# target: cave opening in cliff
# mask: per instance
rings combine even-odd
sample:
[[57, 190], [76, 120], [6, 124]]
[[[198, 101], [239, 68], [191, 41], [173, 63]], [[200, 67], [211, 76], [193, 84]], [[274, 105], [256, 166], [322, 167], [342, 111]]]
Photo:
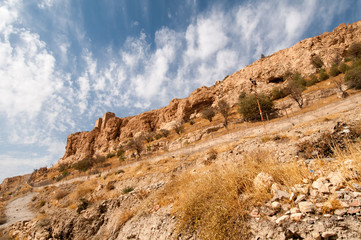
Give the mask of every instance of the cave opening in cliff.
[[282, 77], [272, 77], [267, 81], [270, 83], [279, 83], [284, 82], [284, 78]]

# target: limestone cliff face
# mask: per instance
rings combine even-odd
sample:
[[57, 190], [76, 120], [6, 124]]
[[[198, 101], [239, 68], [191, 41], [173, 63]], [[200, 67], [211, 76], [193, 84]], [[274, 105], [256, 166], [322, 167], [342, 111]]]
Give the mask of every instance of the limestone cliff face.
[[73, 162], [94, 154], [113, 150], [119, 143], [127, 138], [135, 135], [139, 132], [149, 132], [157, 129], [166, 128], [169, 123], [176, 121], [187, 121], [193, 113], [197, 113], [202, 109], [208, 106], [215, 105], [222, 98], [232, 105], [236, 103], [240, 92], [243, 91], [249, 91], [250, 87], [249, 78], [257, 79], [259, 91], [269, 91], [276, 85], [283, 86], [282, 78], [289, 72], [298, 72], [307, 75], [317, 72], [311, 61], [312, 56], [316, 55], [320, 57], [326, 67], [330, 67], [335, 58], [343, 58], [348, 47], [355, 42], [361, 42], [361, 21], [347, 25], [342, 24], [331, 32], [327, 32], [319, 36], [306, 39], [289, 48], [277, 52], [265, 58], [259, 60], [231, 75], [224, 80], [216, 82], [212, 87], [202, 87], [191, 93], [189, 97], [182, 99], [173, 99], [168, 106], [159, 109], [146, 112], [133, 117], [121, 118], [116, 117], [113, 113], [106, 113], [103, 118], [98, 119], [93, 130], [89, 132], [80, 132], [69, 135], [67, 142], [66, 151], [60, 162]]

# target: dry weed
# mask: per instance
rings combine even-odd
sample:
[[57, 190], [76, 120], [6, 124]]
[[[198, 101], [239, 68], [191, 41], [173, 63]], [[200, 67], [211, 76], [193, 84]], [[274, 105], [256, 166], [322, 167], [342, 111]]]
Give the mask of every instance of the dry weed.
[[69, 194], [70, 193], [66, 190], [64, 189], [60, 189], [58, 190], [57, 190], [54, 196], [55, 199], [58, 200], [62, 199], [63, 198]]
[[135, 215], [135, 211], [134, 211], [130, 209], [125, 209], [119, 216], [118, 223], [120, 228], [122, 226], [128, 221]]
[[225, 165], [213, 164], [204, 167], [203, 170], [196, 174], [192, 172], [185, 172], [175, 177], [164, 188], [164, 189], [151, 198], [154, 201], [147, 206], [158, 204], [162, 206], [173, 204], [173, 214], [176, 214], [178, 220], [177, 229], [179, 233], [193, 233], [200, 236], [203, 239], [247, 239], [249, 235], [249, 229], [248, 224], [249, 212], [256, 206], [262, 204], [270, 198], [271, 194], [265, 189], [259, 189], [254, 187], [253, 182], [254, 178], [262, 171], [271, 175], [275, 182], [288, 186], [301, 182], [308, 174], [307, 169], [294, 163], [278, 163], [267, 151], [257, 151], [246, 154], [242, 163]]

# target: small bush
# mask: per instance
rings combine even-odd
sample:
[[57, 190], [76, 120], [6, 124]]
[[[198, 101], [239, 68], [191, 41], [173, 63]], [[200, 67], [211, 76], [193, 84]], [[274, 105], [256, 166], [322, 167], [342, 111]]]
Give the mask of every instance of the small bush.
[[60, 163], [62, 164], [59, 164], [58, 168], [59, 172], [62, 172], [70, 167], [69, 164], [65, 163]]
[[345, 63], [341, 63], [339, 67], [339, 69], [342, 73], [346, 73], [346, 72], [349, 68], [349, 66]]
[[160, 132], [161, 135], [166, 138], [167, 137], [169, 136], [170, 132], [169, 130], [165, 129], [161, 129]]
[[311, 62], [313, 66], [317, 69], [321, 68], [324, 64], [320, 57], [317, 55], [315, 55], [311, 57]]
[[49, 218], [44, 217], [40, 219], [39, 220], [37, 223], [38, 226], [40, 227], [44, 227], [49, 226], [51, 222]]
[[[242, 93], [239, 99], [239, 105], [238, 112], [242, 115], [244, 119], [252, 121], [259, 120], [261, 120], [261, 118], [259, 110], [256, 96], [253, 94], [244, 96]], [[267, 96], [263, 94], [259, 94], [259, 100], [263, 115], [266, 116], [266, 114], [271, 115], [275, 112], [274, 105], [270, 98]]]
[[84, 159], [77, 162], [73, 164], [73, 168], [79, 171], [83, 171], [84, 172], [91, 168], [92, 167], [92, 163], [91, 158], [88, 157], [84, 158]]
[[318, 77], [314, 74], [312, 75], [311, 75], [310, 79], [307, 81], [306, 86], [311, 86], [319, 82], [319, 81]]
[[202, 117], [205, 119], [209, 120], [211, 123], [214, 116], [215, 116], [215, 112], [212, 107], [209, 107], [201, 111]]
[[354, 59], [358, 59], [361, 58], [361, 44], [359, 41], [358, 43], [354, 43], [348, 48], [347, 52], [347, 56]]
[[179, 135], [184, 132], [184, 128], [183, 124], [179, 123], [178, 123], [173, 127], [175, 128], [173, 128], [178, 135]]
[[338, 65], [334, 64], [333, 64], [330, 69], [330, 75], [334, 77], [340, 74], [341, 72], [338, 67]]
[[59, 175], [56, 179], [56, 181], [59, 181], [66, 177], [70, 174], [68, 171], [69, 170], [64, 170], [61, 175]]
[[272, 90], [272, 91], [270, 95], [271, 99], [274, 100], [280, 99], [286, 97], [288, 95], [287, 91], [283, 88], [278, 87], [274, 87]]
[[193, 119], [191, 119], [189, 123], [191, 124], [189, 125], [194, 125], [194, 123], [195, 123]]
[[78, 205], [77, 212], [79, 214], [82, 212], [80, 211], [86, 210], [89, 204], [88, 200], [87, 200], [83, 198], [79, 200], [82, 202]]
[[361, 89], [361, 66], [359, 67], [358, 67], [348, 70], [345, 75], [345, 81], [346, 85], [350, 88], [359, 89]]
[[129, 186], [127, 187], [126, 187], [122, 189], [122, 193], [125, 194], [132, 192], [134, 189], [133, 187]]
[[328, 79], [329, 77], [329, 75], [327, 73], [325, 69], [320, 69], [319, 73], [319, 77], [320, 81], [323, 81]]
[[223, 116], [224, 122], [224, 126], [227, 127], [228, 125], [228, 119], [230, 107], [228, 103], [224, 100], [220, 100], [218, 103], [218, 110], [221, 114]]
[[[115, 156], [117, 154], [113, 153], [108, 153], [106, 156], [106, 158], [111, 158]], [[104, 160], [105, 162], [105, 159]]]
[[63, 198], [69, 194], [69, 192], [63, 189], [59, 189], [55, 194], [54, 198], [57, 200], [59, 200]]
[[41, 200], [39, 203], [39, 207], [41, 208], [42, 207], [46, 204], [46, 201], [45, 200]]
[[306, 82], [305, 78], [299, 73], [297, 73], [297, 72], [293, 74], [291, 79], [292, 79], [293, 82], [298, 85], [301, 86], [305, 87], [307, 83]]

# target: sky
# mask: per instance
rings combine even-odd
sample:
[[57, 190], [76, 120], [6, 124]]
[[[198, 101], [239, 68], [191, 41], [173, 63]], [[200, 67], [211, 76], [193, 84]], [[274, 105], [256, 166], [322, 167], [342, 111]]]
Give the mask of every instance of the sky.
[[361, 20], [361, 0], [318, 0], [280, 1], [183, 0], [0, 0], [0, 182], [6, 177], [29, 173], [43, 166], [51, 167], [64, 155], [67, 136], [75, 132], [92, 130], [96, 120], [106, 112], [113, 112], [120, 118], [168, 105], [170, 99], [187, 97], [193, 90], [204, 85], [209, 86], [260, 58], [261, 54], [268, 55], [293, 45], [303, 39], [331, 31], [341, 23], [351, 23]]

